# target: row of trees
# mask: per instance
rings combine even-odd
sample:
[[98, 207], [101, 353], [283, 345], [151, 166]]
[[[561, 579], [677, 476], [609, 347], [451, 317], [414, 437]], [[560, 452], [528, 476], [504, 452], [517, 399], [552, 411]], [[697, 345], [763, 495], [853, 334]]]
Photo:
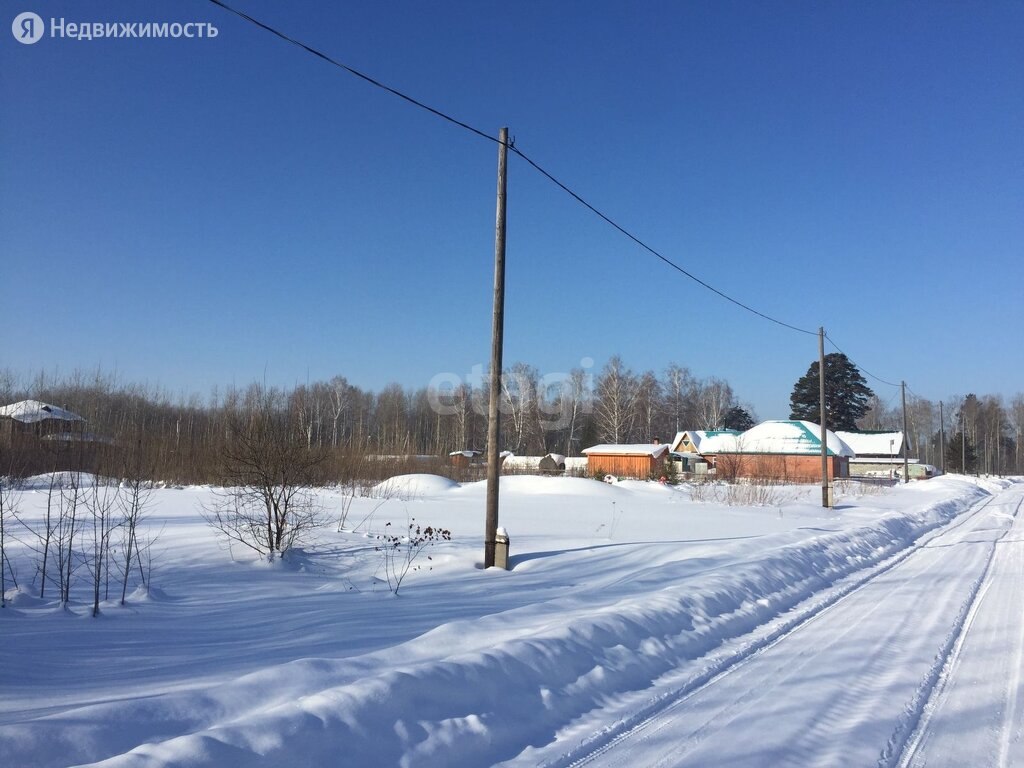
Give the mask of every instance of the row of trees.
[[[990, 474], [1024, 474], [1024, 456], [1021, 451], [1021, 442], [1024, 437], [1024, 394], [1018, 393], [1007, 402], [999, 395], [978, 396], [972, 393], [965, 396], [954, 395], [938, 403], [913, 395], [907, 396], [907, 429], [909, 443], [922, 461], [940, 466], [944, 441], [946, 471]], [[885, 403], [874, 396], [870, 409], [860, 425], [866, 429], [902, 429], [902, 409], [899, 402]]]
[[[225, 482], [224, 456], [238, 436], [238, 420], [271, 410], [282, 420], [279, 427], [297, 447], [324, 452], [320, 466], [325, 478], [340, 480], [366, 470], [365, 456], [446, 456], [450, 451], [486, 447], [487, 381], [450, 379], [415, 391], [393, 384], [376, 393], [360, 389], [341, 376], [284, 390], [254, 384], [244, 389], [215, 390], [204, 400], [195, 395], [176, 398], [154, 388], [120, 383], [110, 376], [97, 375], [56, 378], [41, 374], [24, 383], [8, 372], [0, 374], [0, 404], [30, 398], [64, 406], [84, 416], [90, 443], [47, 443], [51, 453], [33, 458], [32, 472], [86, 465], [120, 477], [127, 456], [153, 478], [174, 482]], [[575, 455], [584, 447], [602, 442], [627, 443], [669, 439], [681, 429], [748, 428], [755, 422], [750, 410], [741, 406], [728, 382], [717, 378], [698, 379], [681, 365], [671, 364], [661, 373], [631, 371], [617, 355], [595, 374], [581, 367], [564, 374], [541, 376], [535, 367], [518, 362], [505, 371], [501, 396], [503, 449], [527, 456], [553, 452]], [[929, 464], [942, 465], [941, 442], [945, 436], [947, 469], [995, 473], [1024, 473], [1020, 445], [1024, 423], [1024, 395], [1016, 395], [1007, 406], [999, 395], [947, 397], [940, 417], [940, 404], [914, 395], [907, 396], [907, 442], [913, 455]], [[899, 395], [885, 402], [854, 377], [849, 385], [850, 371], [831, 355], [826, 358], [826, 375], [835, 362], [844, 375], [832, 373], [827, 389], [830, 428], [903, 429]], [[816, 362], [794, 389], [792, 417], [817, 421]], [[21, 472], [15, 455], [3, 471]], [[844, 405], [841, 395], [845, 390], [853, 394]]]
[[[230, 443], [240, 414], [264, 413], [268, 406], [283, 416], [290, 439], [310, 450], [325, 450], [327, 474], [337, 477], [354, 455], [446, 455], [452, 451], [485, 447], [488, 388], [485, 378], [447, 379], [434, 386], [412, 390], [393, 383], [376, 393], [358, 388], [341, 376], [284, 390], [255, 384], [243, 389], [214, 390], [205, 400], [196, 395], [176, 398], [155, 388], [118, 382], [112, 375], [52, 377], [42, 373], [25, 383], [9, 372], [0, 374], [0, 404], [32, 398], [71, 409], [85, 418], [89, 442], [73, 444], [48, 443], [54, 455], [33, 456], [34, 471], [82, 465], [84, 457], [91, 466], [105, 465], [113, 476], [126, 446], [161, 479], [176, 482], [222, 482], [224, 448]], [[754, 422], [748, 410], [740, 407], [729, 383], [717, 378], [697, 379], [684, 367], [672, 363], [662, 374], [633, 372], [616, 356], [597, 374], [580, 367], [564, 374], [542, 376], [535, 367], [519, 362], [505, 371], [502, 390], [503, 450], [535, 455], [553, 452], [576, 454], [585, 446], [603, 442], [647, 442], [655, 438], [666, 440], [683, 428], [749, 427]]]

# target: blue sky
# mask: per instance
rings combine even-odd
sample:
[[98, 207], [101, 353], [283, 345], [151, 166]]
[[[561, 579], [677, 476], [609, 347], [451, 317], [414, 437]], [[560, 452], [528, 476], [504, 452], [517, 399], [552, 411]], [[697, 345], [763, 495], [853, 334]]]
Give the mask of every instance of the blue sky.
[[[769, 315], [811, 331], [822, 325], [843, 351], [870, 372], [934, 400], [968, 392], [1009, 394], [1024, 390], [1022, 250], [1024, 227], [1024, 7], [1021, 3], [489, 2], [276, 2], [233, 0], [234, 6], [358, 69], [495, 136], [507, 124], [519, 149], [654, 247], [712, 285]], [[288, 385], [342, 374], [361, 387], [424, 386], [441, 371], [466, 374], [489, 357], [497, 146], [382, 92], [207, 2], [3, 2], [0, 42], [0, 238], [4, 269], [2, 366], [16, 371], [102, 369], [179, 392], [208, 393], [212, 386], [261, 380]], [[509, 169], [505, 362], [526, 361], [548, 374], [618, 353], [636, 371], [678, 362], [699, 377], [724, 377], [761, 418], [785, 418], [792, 386], [817, 356], [817, 340], [747, 314], [658, 262], [512, 156]], [[44, 40], [23, 46], [9, 32], [13, 18], [25, 10], [70, 21], [212, 22], [220, 35], [207, 39]], [[868, 378], [883, 400], [899, 392]]]

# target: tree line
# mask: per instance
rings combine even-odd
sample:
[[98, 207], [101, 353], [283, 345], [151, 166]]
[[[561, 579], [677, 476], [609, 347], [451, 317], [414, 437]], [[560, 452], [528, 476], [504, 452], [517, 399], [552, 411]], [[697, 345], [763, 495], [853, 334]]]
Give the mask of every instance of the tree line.
[[[81, 460], [86, 452], [117, 475], [116, 465], [128, 451], [160, 480], [183, 483], [220, 482], [221, 460], [240, 414], [266, 413], [268, 406], [282, 417], [289, 441], [328, 453], [327, 474], [337, 478], [356, 457], [446, 456], [453, 451], [486, 448], [488, 391], [486, 378], [460, 380], [453, 377], [435, 386], [408, 388], [393, 382], [376, 393], [350, 383], [344, 376], [283, 388], [254, 383], [244, 387], [214, 388], [205, 398], [195, 394], [177, 397], [155, 386], [121, 382], [112, 374], [96, 373], [59, 376], [40, 372], [27, 380], [7, 371], [0, 372], [0, 405], [31, 398], [63, 407], [84, 417], [87, 440], [68, 445], [52, 442], [53, 455], [34, 456], [33, 465]], [[717, 377], [698, 379], [686, 367], [672, 363], [659, 374], [652, 371], [634, 372], [616, 355], [597, 373], [580, 367], [565, 373], [542, 375], [535, 366], [517, 362], [504, 371], [501, 390], [502, 448], [520, 455], [541, 455], [551, 452], [577, 456], [582, 448], [601, 442], [636, 443], [670, 439], [678, 431], [689, 428], [709, 429], [729, 425], [742, 429], [754, 424], [750, 409], [741, 406], [728, 382]]]
[[[119, 382], [115, 375], [99, 373], [58, 376], [42, 373], [24, 380], [7, 370], [0, 373], [0, 405], [32, 398], [67, 408], [86, 419], [87, 440], [55, 447], [33, 459], [35, 466], [83, 460], [86, 450], [92, 463], [116, 477], [127, 461], [159, 480], [180, 483], [216, 483], [224, 481], [223, 455], [238, 435], [238, 421], [270, 410], [279, 416], [281, 434], [297, 446], [324, 452], [324, 478], [336, 481], [367, 471], [366, 457], [439, 457], [440, 468], [451, 451], [486, 448], [488, 387], [484, 375], [476, 381], [451, 378], [435, 386], [411, 388], [391, 383], [378, 392], [362, 389], [341, 376], [284, 389], [257, 383], [244, 387], [214, 388], [205, 398], [195, 394], [175, 397], [155, 386]], [[599, 443], [643, 443], [668, 439], [682, 429], [750, 428], [757, 419], [723, 378], [697, 378], [686, 367], [673, 363], [660, 372], [632, 370], [616, 355], [596, 372], [577, 367], [566, 373], [542, 375], [535, 366], [519, 362], [506, 369], [501, 380], [502, 448], [520, 455], [579, 454], [581, 449]], [[913, 455], [927, 463], [940, 465], [941, 433], [945, 435], [947, 470], [989, 473], [1024, 473], [1019, 447], [1024, 420], [1024, 395], [1015, 395], [1007, 406], [999, 395], [946, 398], [941, 431], [938, 403], [915, 396], [908, 397], [907, 442]], [[886, 402], [871, 392], [857, 428], [902, 430], [902, 417], [898, 397]], [[12, 470], [19, 457], [8, 455], [0, 474]]]

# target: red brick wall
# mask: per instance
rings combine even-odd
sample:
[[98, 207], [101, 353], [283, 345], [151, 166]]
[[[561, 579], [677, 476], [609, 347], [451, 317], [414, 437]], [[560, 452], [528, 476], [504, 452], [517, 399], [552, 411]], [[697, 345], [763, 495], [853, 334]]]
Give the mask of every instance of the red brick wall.
[[[715, 457], [718, 477], [731, 478], [747, 478], [766, 479], [790, 482], [819, 482], [821, 478], [821, 456], [805, 455], [762, 454], [723, 454]], [[829, 479], [848, 476], [848, 457], [828, 456], [826, 461]]]

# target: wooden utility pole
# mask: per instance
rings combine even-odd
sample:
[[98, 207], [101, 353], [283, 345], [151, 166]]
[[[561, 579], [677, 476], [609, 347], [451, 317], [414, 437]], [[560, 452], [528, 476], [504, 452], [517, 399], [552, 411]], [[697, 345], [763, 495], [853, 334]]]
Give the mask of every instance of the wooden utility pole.
[[964, 407], [967, 400], [962, 401], [959, 418], [961, 433], [961, 473], [965, 475], [967, 474], [966, 463], [966, 423], [964, 417]]
[[945, 458], [945, 441], [944, 422], [943, 403], [940, 399], [939, 407], [940, 413], [940, 470], [943, 475], [946, 471]]
[[821, 463], [822, 481], [822, 504], [824, 508], [832, 508], [832, 497], [828, 474], [827, 437], [825, 395], [825, 367], [824, 344], [824, 329], [820, 326], [819, 331], [819, 386], [820, 420]]
[[506, 223], [506, 184], [508, 128], [502, 127], [499, 134], [494, 284], [488, 420], [486, 508], [484, 568], [493, 567], [495, 560], [495, 546], [498, 524], [500, 466], [499, 462], [500, 436], [500, 418], [499, 407], [501, 392], [504, 298]]
[[905, 484], [909, 482], [908, 469], [908, 441], [907, 418], [905, 387], [905, 382], [901, 381], [902, 416], [903, 428], [903, 483]]

